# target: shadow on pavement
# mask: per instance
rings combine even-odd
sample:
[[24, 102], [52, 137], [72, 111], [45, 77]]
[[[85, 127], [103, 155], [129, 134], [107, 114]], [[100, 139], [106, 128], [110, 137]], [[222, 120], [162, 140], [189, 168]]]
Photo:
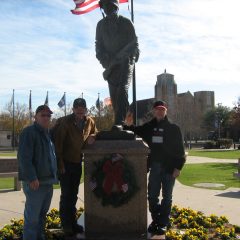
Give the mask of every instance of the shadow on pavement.
[[2, 193], [13, 192], [16, 190], [12, 189], [0, 189], [0, 195]]
[[221, 197], [234, 198], [240, 198], [240, 190], [236, 192], [226, 192], [215, 195]]

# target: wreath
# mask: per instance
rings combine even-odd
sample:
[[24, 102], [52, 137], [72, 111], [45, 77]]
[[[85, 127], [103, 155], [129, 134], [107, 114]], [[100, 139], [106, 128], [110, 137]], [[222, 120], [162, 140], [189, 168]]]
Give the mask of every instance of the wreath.
[[130, 163], [120, 154], [113, 154], [109, 156], [106, 156], [102, 159], [96, 162], [94, 162], [95, 168], [91, 176], [90, 187], [97, 198], [101, 199], [102, 206], [112, 205], [114, 207], [118, 207], [122, 205], [127, 203], [135, 194], [138, 190], [136, 179], [134, 174], [134, 170]]

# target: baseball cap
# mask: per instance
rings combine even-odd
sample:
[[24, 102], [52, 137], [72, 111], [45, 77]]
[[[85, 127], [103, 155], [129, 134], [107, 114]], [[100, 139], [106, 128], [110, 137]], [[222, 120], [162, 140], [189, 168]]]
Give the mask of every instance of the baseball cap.
[[47, 105], [41, 105], [39, 106], [38, 106], [36, 110], [36, 114], [43, 111], [46, 112], [50, 113], [48, 114], [53, 114], [53, 113]]
[[78, 98], [74, 100], [73, 105], [74, 108], [81, 107], [87, 108], [86, 107], [86, 103], [85, 99], [81, 98]]
[[158, 101], [157, 101], [154, 103], [153, 108], [163, 108], [167, 110], [167, 107], [166, 102], [160, 100]]

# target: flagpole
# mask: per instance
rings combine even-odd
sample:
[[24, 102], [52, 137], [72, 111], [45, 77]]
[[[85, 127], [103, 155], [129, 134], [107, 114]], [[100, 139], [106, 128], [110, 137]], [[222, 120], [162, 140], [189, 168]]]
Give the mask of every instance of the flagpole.
[[134, 24], [134, 11], [133, 4], [133, 0], [131, 0], [131, 19]]
[[100, 115], [101, 117], [100, 110], [100, 93], [98, 93], [98, 95], [99, 107], [98, 111], [99, 117], [99, 121], [100, 119]]
[[12, 124], [12, 129], [13, 127], [12, 132], [12, 136], [13, 144], [12, 142], [13, 152], [15, 149], [15, 91], [13, 88], [13, 102], [12, 100], [13, 108], [13, 112], [12, 117], [13, 115]]
[[100, 108], [101, 110], [100, 101], [100, 93], [98, 93], [98, 101], [99, 107], [98, 111], [99, 119], [99, 130], [101, 126], [101, 115]]
[[[133, 76], [132, 83], [132, 87], [133, 103], [133, 114], [134, 124], [137, 125], [137, 109], [136, 92], [136, 74], [135, 65], [134, 63]], [[133, 0], [131, 0], [131, 20], [134, 24], [134, 7]]]
[[64, 111], [66, 117], [66, 92], [64, 92], [64, 96], [65, 106]]
[[32, 124], [32, 90], [30, 90], [29, 103], [29, 112], [30, 120], [30, 124]]

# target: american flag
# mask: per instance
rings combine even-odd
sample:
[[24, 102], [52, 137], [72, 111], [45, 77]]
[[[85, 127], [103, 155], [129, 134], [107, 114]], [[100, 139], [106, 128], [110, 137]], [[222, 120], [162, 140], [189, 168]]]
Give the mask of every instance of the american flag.
[[[87, 13], [99, 7], [99, 0], [73, 0], [76, 5], [76, 8], [73, 10], [71, 10], [72, 13], [78, 15]], [[119, 3], [124, 3], [128, 2], [128, 0], [119, 0]]]

